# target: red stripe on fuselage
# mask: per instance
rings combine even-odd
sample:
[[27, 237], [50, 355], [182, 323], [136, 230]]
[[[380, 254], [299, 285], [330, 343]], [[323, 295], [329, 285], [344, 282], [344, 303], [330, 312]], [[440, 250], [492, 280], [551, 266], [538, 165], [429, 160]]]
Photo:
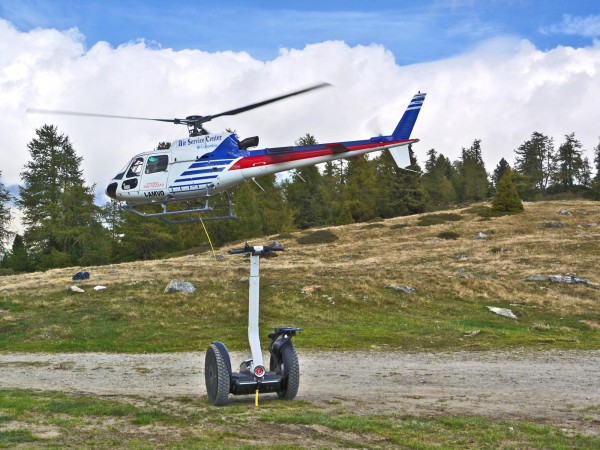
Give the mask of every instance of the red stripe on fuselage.
[[[248, 156], [241, 159], [232, 166], [229, 170], [237, 170], [255, 167], [261, 165], [268, 165], [314, 158], [335, 154], [340, 155], [339, 151], [335, 152], [328, 147], [341, 144], [339, 143], [334, 143], [330, 144], [325, 144], [326, 148], [310, 150], [299, 150], [281, 154]], [[349, 152], [367, 149], [375, 149], [378, 147], [384, 147], [396, 144], [413, 142], [415, 140], [403, 140], [363, 144], [347, 146]]]

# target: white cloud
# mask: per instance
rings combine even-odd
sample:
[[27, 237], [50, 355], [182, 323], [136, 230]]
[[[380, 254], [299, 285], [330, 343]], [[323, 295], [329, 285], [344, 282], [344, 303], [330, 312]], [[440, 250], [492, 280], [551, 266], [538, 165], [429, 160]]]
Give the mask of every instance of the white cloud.
[[596, 38], [596, 37], [600, 36], [600, 15], [591, 15], [583, 17], [578, 16], [574, 16], [570, 14], [564, 14], [560, 23], [547, 27], [540, 28], [540, 32], [544, 34], [560, 34], [573, 35]]
[[429, 93], [412, 136], [422, 138], [415, 148], [421, 163], [430, 147], [454, 160], [475, 139], [481, 139], [487, 168], [491, 172], [502, 157], [513, 163], [513, 150], [537, 130], [554, 137], [558, 145], [567, 133], [575, 132], [590, 155], [600, 133], [597, 123], [600, 93], [600, 45], [576, 49], [561, 46], [543, 53], [528, 42], [498, 38], [455, 58], [407, 66], [397, 66], [393, 55], [380, 46], [349, 46], [339, 41], [328, 41], [298, 49], [282, 49], [276, 59], [262, 62], [243, 52], [208, 53], [198, 50], [177, 51], [147, 47], [142, 41], [113, 48], [102, 42], [85, 51], [82, 36], [75, 30], [64, 32], [40, 28], [24, 34], [0, 19], [0, 157], [3, 182], [8, 185], [20, 182], [19, 175], [29, 156], [26, 146], [42, 123], [58, 124], [59, 131], [69, 136], [78, 154], [84, 157], [84, 174], [89, 182], [103, 186], [134, 154], [155, 147], [159, 141], [173, 140], [186, 135], [186, 128], [152, 122], [25, 114], [26, 108], [32, 107], [163, 118], [213, 114], [324, 80], [336, 86], [237, 116], [220, 118], [208, 124], [211, 131], [235, 128], [241, 137], [260, 135], [262, 146], [288, 145], [307, 132], [314, 134], [320, 142], [357, 139], [391, 131], [417, 89]]

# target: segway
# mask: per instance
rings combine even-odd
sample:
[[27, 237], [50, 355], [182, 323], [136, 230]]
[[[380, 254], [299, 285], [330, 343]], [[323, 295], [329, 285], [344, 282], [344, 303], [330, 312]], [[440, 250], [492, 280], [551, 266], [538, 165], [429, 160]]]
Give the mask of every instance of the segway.
[[258, 393], [276, 393], [280, 399], [291, 400], [297, 395], [300, 378], [298, 356], [291, 339], [302, 329], [290, 327], [277, 327], [268, 336], [271, 340], [269, 344], [270, 359], [268, 372], [264, 365], [259, 336], [259, 304], [260, 258], [266, 256], [278, 256], [274, 253], [285, 249], [276, 242], [263, 246], [251, 246], [247, 242], [243, 248], [229, 250], [229, 254], [250, 254], [248, 337], [252, 358], [241, 363], [239, 372], [233, 372], [227, 347], [221, 342], [217, 341], [211, 343], [207, 350], [205, 360], [205, 378], [207, 394], [211, 404], [217, 406], [226, 405], [229, 394], [238, 395], [256, 394], [258, 402]]

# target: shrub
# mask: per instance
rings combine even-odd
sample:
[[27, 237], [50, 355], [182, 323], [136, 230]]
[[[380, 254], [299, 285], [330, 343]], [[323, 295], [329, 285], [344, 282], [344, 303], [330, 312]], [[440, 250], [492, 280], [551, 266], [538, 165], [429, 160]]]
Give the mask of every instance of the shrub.
[[500, 180], [496, 191], [496, 195], [492, 202], [492, 211], [517, 213], [523, 211], [524, 209], [523, 205], [520, 199], [516, 188], [512, 180], [513, 175], [511, 170], [508, 167]]
[[438, 234], [437, 237], [441, 239], [451, 240], [455, 240], [459, 238], [461, 236], [457, 233], [452, 231], [446, 231]]
[[304, 245], [309, 244], [319, 244], [330, 243], [335, 241], [339, 239], [337, 235], [332, 232], [328, 230], [318, 230], [309, 234], [302, 236], [297, 239], [297, 242]]

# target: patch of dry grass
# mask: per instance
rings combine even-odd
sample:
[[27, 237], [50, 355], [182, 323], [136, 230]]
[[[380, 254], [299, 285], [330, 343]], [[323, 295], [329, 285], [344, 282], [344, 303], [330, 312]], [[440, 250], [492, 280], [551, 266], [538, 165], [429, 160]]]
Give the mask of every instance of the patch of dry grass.
[[[589, 201], [525, 202], [525, 213], [482, 220], [471, 207], [448, 212], [461, 215], [461, 220], [423, 227], [418, 225], [421, 215], [388, 219], [371, 228], [361, 224], [327, 228], [339, 238], [333, 242], [314, 245], [297, 243], [302, 232], [290, 233], [288, 239], [278, 239], [287, 249], [277, 258], [263, 260], [261, 267], [263, 294], [261, 309], [266, 321], [279, 321], [291, 316], [287, 323], [318, 328], [329, 319], [341, 333], [344, 327], [356, 324], [377, 333], [393, 333], [395, 329], [392, 321], [381, 330], [375, 331], [388, 317], [398, 321], [406, 313], [413, 321], [407, 327], [423, 327], [435, 320], [449, 320], [455, 330], [474, 328], [473, 320], [483, 320], [488, 312], [481, 312], [485, 305], [510, 307], [528, 323], [525, 327], [532, 333], [546, 333], [560, 327], [551, 320], [574, 319], [567, 327], [579, 327], [597, 335], [598, 331], [581, 321], [597, 320], [600, 297], [600, 227], [590, 225], [600, 222], [600, 203]], [[12, 330], [20, 314], [12, 310], [26, 310], [28, 303], [34, 301], [38, 311], [59, 309], [65, 313], [82, 310], [82, 303], [99, 301], [108, 321], [130, 323], [141, 328], [146, 321], [152, 321], [157, 333], [166, 335], [174, 326], [205, 329], [207, 320], [233, 334], [245, 328], [248, 285], [238, 280], [248, 274], [248, 260], [240, 256], [228, 256], [216, 263], [208, 252], [165, 260], [136, 262], [111, 266], [70, 268], [0, 278], [0, 308], [9, 311], [0, 316], [0, 326]], [[528, 276], [573, 274], [589, 279], [590, 286], [527, 281]], [[199, 292], [192, 296], [181, 294], [166, 295], [161, 292], [169, 279], [185, 279], [196, 283]], [[74, 324], [42, 324], [40, 333], [68, 338]], [[389, 283], [412, 286], [418, 294], [409, 298], [384, 288]], [[322, 293], [304, 297], [300, 292], [305, 285], [322, 285]], [[91, 272], [90, 280], [75, 283], [70, 277], [79, 270]], [[98, 320], [93, 310], [81, 312], [80, 318], [89, 323]], [[87, 290], [85, 294], [73, 294], [68, 289], [73, 283]], [[543, 223], [560, 220], [565, 226], [561, 228], [546, 228]], [[457, 233], [458, 239], [438, 239], [442, 233]], [[107, 290], [96, 293], [90, 289], [97, 284], [109, 286]], [[258, 244], [268, 243], [273, 237], [253, 241]], [[223, 255], [237, 244], [216, 251]], [[486, 233], [487, 239], [474, 239], [478, 233]], [[571, 210], [569, 215], [558, 214], [561, 209]], [[490, 318], [492, 327], [501, 326]]]

